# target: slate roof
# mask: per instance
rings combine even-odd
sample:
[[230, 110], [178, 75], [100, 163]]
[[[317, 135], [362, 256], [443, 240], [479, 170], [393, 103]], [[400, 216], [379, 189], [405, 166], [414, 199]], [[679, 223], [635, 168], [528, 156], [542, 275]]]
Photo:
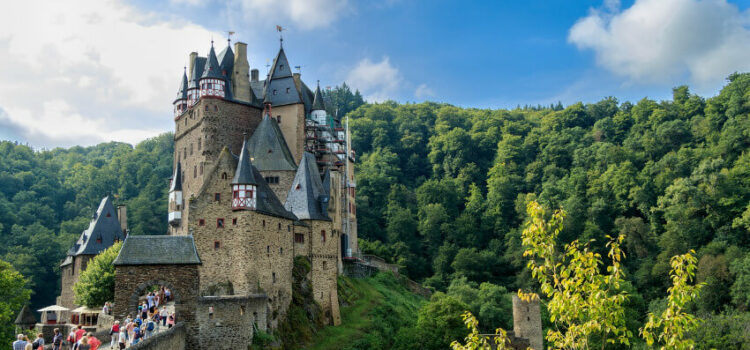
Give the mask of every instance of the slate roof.
[[313, 102], [311, 108], [311, 110], [325, 110], [325, 106], [320, 88], [319, 83], [315, 91], [314, 96]]
[[178, 161], [176, 165], [171, 184], [169, 191], [169, 192], [178, 191], [182, 191], [182, 180], [181, 178], [182, 174], [181, 167], [181, 163]]
[[192, 265], [201, 264], [192, 236], [146, 235], [131, 235], [125, 240], [118, 256], [112, 264], [119, 266], [130, 265]]
[[257, 185], [258, 181], [258, 177], [256, 177], [253, 171], [253, 165], [250, 159], [250, 152], [247, 146], [248, 141], [245, 137], [242, 147], [234, 177], [231, 183], [232, 185], [237, 184], [246, 184]]
[[[270, 188], [257, 168], [252, 164], [248, 157], [246, 166], [249, 170], [256, 186], [256, 207], [255, 211], [268, 215], [286, 218], [292, 220], [297, 220], [297, 217], [291, 212], [286, 210], [278, 198]], [[243, 153], [249, 153], [246, 146], [247, 142], [243, 143], [243, 149], [238, 160], [238, 170], [242, 163]], [[233, 179], [232, 184], [236, 183]]]
[[219, 63], [219, 71], [222, 75], [227, 81], [231, 80], [232, 76], [234, 60], [235, 57], [230, 45], [228, 43], [227, 47], [222, 50], [219, 54], [217, 58]]
[[261, 171], [273, 171], [290, 170], [295, 171], [297, 167], [292, 154], [276, 121], [266, 113], [254, 132], [248, 141], [247, 146], [253, 164]]
[[291, 68], [282, 47], [275, 58], [270, 72], [264, 88], [264, 103], [270, 103], [275, 106], [287, 105], [288, 104], [300, 103], [302, 99], [294, 79]]
[[183, 73], [183, 75], [181, 83], [177, 93], [176, 100], [185, 99], [187, 99], [188, 80], [187, 78], [186, 69]]
[[316, 163], [315, 157], [310, 152], [305, 152], [303, 156], [292, 184], [286, 199], [285, 208], [290, 211], [301, 220], [331, 220], [328, 216], [327, 211], [329, 196], [324, 189]]
[[213, 45], [212, 45], [208, 55], [206, 61], [201, 78], [216, 78], [220, 79], [224, 77], [222, 77], [220, 69], [219, 64]]
[[199, 88], [199, 81], [203, 74], [203, 71], [205, 67], [207, 58], [203, 57], [196, 57], [191, 74], [191, 78], [189, 81], [188, 88]]
[[95, 255], [112, 246], [116, 240], [123, 241], [125, 238], [120, 226], [115, 209], [109, 196], [103, 198], [87, 229], [83, 232], [73, 247], [68, 251], [68, 255], [72, 256], [85, 255]]
[[14, 320], [14, 324], [19, 325], [28, 325], [37, 323], [37, 320], [35, 316], [31, 310], [28, 306], [29, 305], [25, 305], [21, 310], [18, 315], [15, 321]]
[[329, 197], [330, 199], [330, 191], [331, 175], [330, 170], [326, 167], [322, 180], [323, 189], [325, 192]]

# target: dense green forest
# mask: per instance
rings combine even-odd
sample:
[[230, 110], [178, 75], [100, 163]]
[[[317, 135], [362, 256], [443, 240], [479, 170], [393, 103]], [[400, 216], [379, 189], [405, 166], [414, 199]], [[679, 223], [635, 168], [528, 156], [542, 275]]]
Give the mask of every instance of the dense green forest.
[[160, 234], [166, 232], [166, 195], [172, 164], [173, 137], [170, 132], [142, 142], [135, 147], [128, 144], [111, 142], [89, 147], [60, 148], [36, 151], [29, 147], [11, 142], [0, 142], [0, 242], [0, 259], [9, 262], [20, 272], [29, 279], [28, 286], [32, 291], [31, 302], [34, 307], [53, 304], [55, 296], [59, 295], [59, 265], [69, 248], [87, 226], [102, 197], [108, 194], [116, 195], [116, 204], [126, 204], [128, 208], [129, 226], [133, 234]]
[[[512, 328], [509, 292], [519, 289], [534, 291], [538, 286], [525, 267], [527, 260], [522, 257], [521, 234], [526, 217], [526, 203], [533, 198], [549, 208], [563, 208], [567, 213], [560, 243], [594, 239], [593, 248], [606, 256], [605, 235], [625, 234], [626, 271], [629, 327], [636, 334], [648, 311], [662, 309], [668, 286], [669, 258], [695, 248], [699, 256], [697, 280], [706, 284], [692, 310], [708, 322], [694, 336], [702, 347], [734, 348], [750, 344], [744, 329], [750, 326], [750, 147], [750, 74], [734, 74], [718, 95], [707, 99], [691, 94], [686, 86], [675, 88], [672, 101], [621, 102], [611, 97], [593, 104], [553, 105], [500, 110], [461, 108], [445, 104], [364, 103], [360, 95], [344, 85], [326, 93], [331, 109], [349, 117], [357, 163], [357, 210], [361, 248], [401, 265], [403, 272], [437, 291], [417, 312], [396, 320], [386, 311], [373, 316], [400, 326], [372, 331], [375, 335], [364, 337], [350, 348], [407, 348], [411, 343], [435, 350], [466, 334], [460, 315], [466, 309], [473, 311], [485, 332], [497, 327]], [[127, 204], [132, 234], [161, 233], [165, 230], [166, 189], [171, 170], [172, 134], [165, 134], [134, 146], [119, 143], [39, 151], [9, 142], [0, 143], [0, 238], [0, 256], [29, 278], [34, 305], [49, 304], [58, 292], [58, 265], [66, 250], [86, 225], [103, 194], [117, 193], [117, 202]]]

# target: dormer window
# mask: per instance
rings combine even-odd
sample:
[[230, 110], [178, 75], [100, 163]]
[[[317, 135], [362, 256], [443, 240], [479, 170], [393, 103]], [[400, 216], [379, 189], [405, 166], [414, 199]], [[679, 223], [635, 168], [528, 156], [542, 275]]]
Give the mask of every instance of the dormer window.
[[272, 92], [273, 95], [277, 95], [277, 91], [275, 88]]
[[279, 70], [283, 70], [284, 69], [284, 65], [283, 64], [279, 66]]
[[286, 89], [286, 93], [289, 94], [290, 92], [290, 88], [287, 87]]

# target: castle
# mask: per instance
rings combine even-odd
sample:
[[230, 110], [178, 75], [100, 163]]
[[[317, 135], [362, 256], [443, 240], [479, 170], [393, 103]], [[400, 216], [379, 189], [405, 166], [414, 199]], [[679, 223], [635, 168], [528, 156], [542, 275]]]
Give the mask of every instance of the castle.
[[348, 143], [348, 131], [338, 116], [327, 112], [323, 94], [318, 83], [314, 91], [302, 81], [300, 73], [293, 73], [282, 45], [265, 79], [259, 79], [259, 69], [250, 69], [246, 43], [229, 44], [216, 55], [213, 41], [206, 57], [191, 53], [173, 105], [175, 122], [173, 175], [170, 181], [167, 212], [168, 232], [144, 236], [127, 236], [124, 207], [116, 213], [109, 197], [104, 198], [88, 230], [84, 232], [62, 265], [63, 291], [57, 304], [73, 309], [72, 286], [90, 258], [117, 241], [125, 241], [116, 261], [114, 316], [118, 320], [134, 312], [141, 296], [156, 284], [173, 290], [177, 320], [185, 324], [187, 349], [233, 347], [239, 344], [250, 344], [254, 331], [275, 329], [285, 317], [292, 299], [292, 269], [296, 256], [309, 258], [311, 269], [308, 277], [315, 301], [319, 304], [326, 324], [341, 323], [338, 306], [337, 277], [343, 270], [343, 262], [357, 251], [354, 154]]

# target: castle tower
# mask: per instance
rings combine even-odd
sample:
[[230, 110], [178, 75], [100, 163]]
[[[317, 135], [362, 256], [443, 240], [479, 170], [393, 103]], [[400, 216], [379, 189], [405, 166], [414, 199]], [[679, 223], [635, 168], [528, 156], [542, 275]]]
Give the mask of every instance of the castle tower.
[[206, 58], [196, 56], [198, 54], [194, 52], [190, 54], [190, 77], [189, 77], [187, 93], [188, 97], [188, 106], [191, 107], [197, 103], [200, 97], [200, 93], [199, 88], [200, 87], [199, 80], [203, 74], [203, 70], [205, 66], [206, 62]]
[[200, 97], [206, 96], [224, 98], [226, 95], [226, 82], [221, 70], [212, 42], [211, 48], [208, 55], [202, 75], [199, 81], [200, 91]]
[[515, 293], [512, 298], [514, 335], [519, 338], [523, 338], [528, 340], [531, 348], [535, 350], [543, 350], [543, 344], [541, 318], [539, 301], [538, 297], [527, 302], [522, 300]]
[[314, 298], [321, 306], [327, 321], [335, 325], [340, 323], [340, 316], [337, 305], [333, 305], [333, 300], [338, 300], [336, 283], [340, 250], [339, 243], [340, 239], [333, 227], [332, 221], [328, 214], [329, 196], [321, 180], [315, 158], [311, 153], [305, 152], [298, 168], [284, 207], [309, 227], [306, 237], [295, 237], [295, 250], [301, 248], [309, 251], [295, 251], [295, 255], [307, 255], [311, 261], [311, 277]]
[[239, 42], [234, 43], [235, 56], [234, 57], [233, 70], [231, 70], [232, 91], [235, 99], [241, 101], [249, 103], [253, 103], [253, 94], [250, 86], [249, 65], [247, 55], [247, 44]]
[[256, 210], [257, 181], [254, 176], [253, 169], [250, 159], [249, 152], [247, 148], [247, 139], [243, 143], [242, 149], [234, 177], [231, 183], [232, 189], [232, 210]]
[[187, 110], [188, 102], [188, 93], [187, 95], [188, 84], [187, 73], [185, 69], [182, 79], [175, 101], [173, 102], [174, 108], [174, 116], [177, 117], [183, 113]]
[[252, 161], [261, 173], [266, 181], [279, 199], [284, 200], [291, 185], [297, 169], [293, 156], [276, 121], [266, 112], [262, 120], [248, 141], [247, 147]]
[[182, 210], [184, 206], [182, 192], [182, 175], [181, 164], [178, 160], [174, 173], [169, 191], [169, 204], [168, 223], [172, 226], [181, 226]]
[[264, 104], [273, 106], [271, 117], [275, 118], [287, 141], [296, 162], [301, 160], [304, 149], [304, 136], [305, 119], [307, 112], [305, 108], [305, 95], [304, 91], [306, 88], [299, 78], [299, 75], [293, 74], [283, 48], [281, 47], [274, 61], [264, 86]]

